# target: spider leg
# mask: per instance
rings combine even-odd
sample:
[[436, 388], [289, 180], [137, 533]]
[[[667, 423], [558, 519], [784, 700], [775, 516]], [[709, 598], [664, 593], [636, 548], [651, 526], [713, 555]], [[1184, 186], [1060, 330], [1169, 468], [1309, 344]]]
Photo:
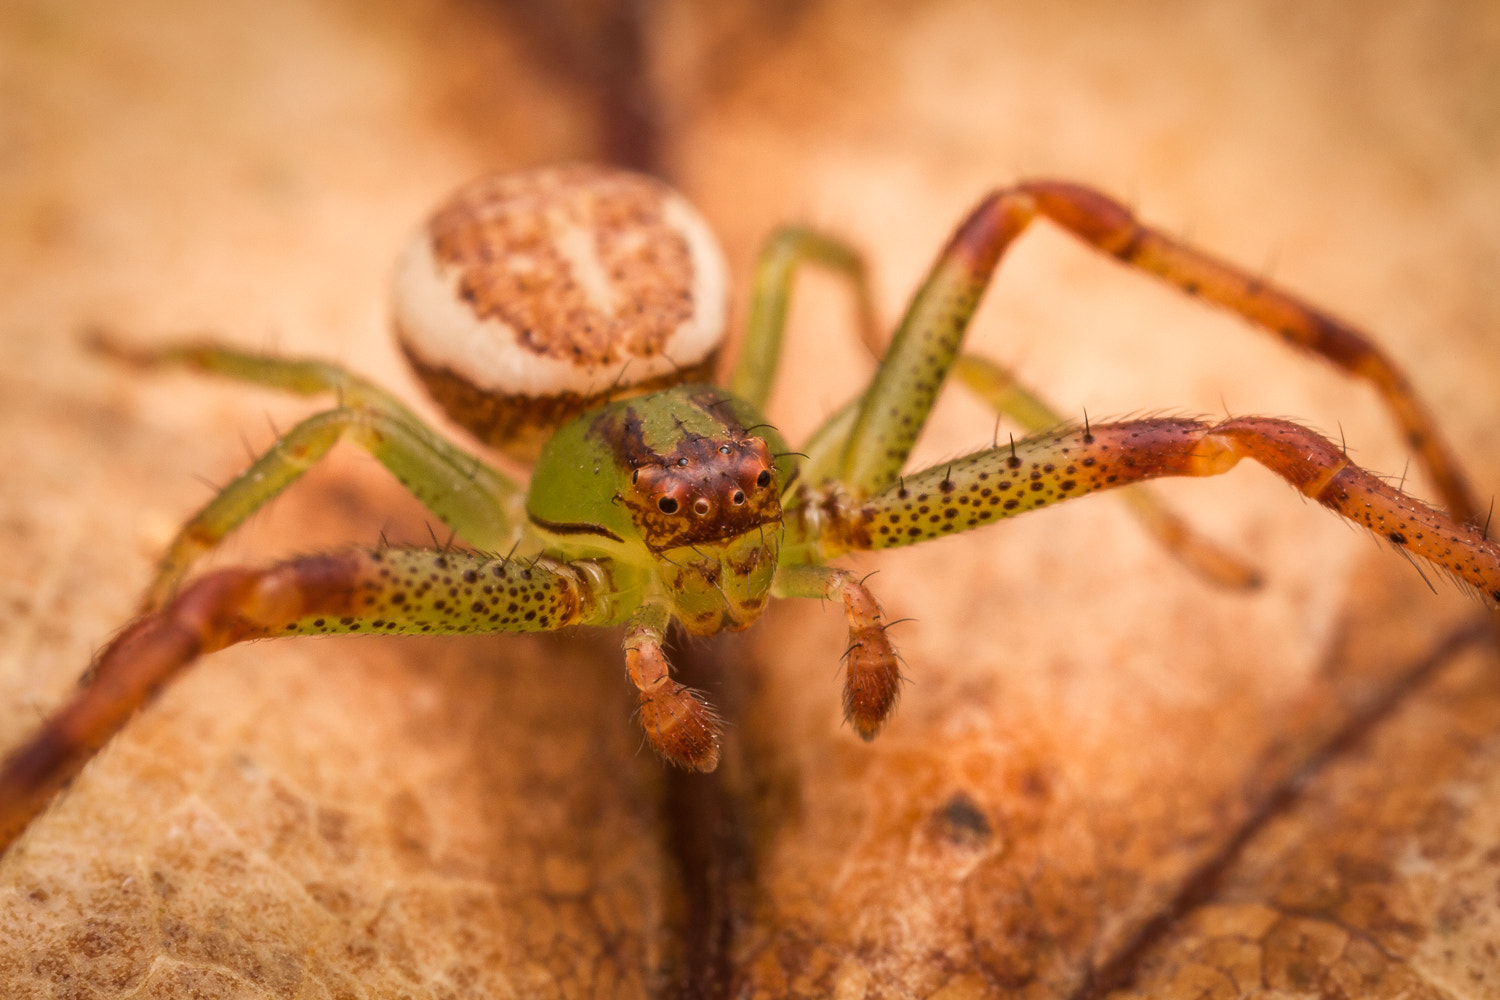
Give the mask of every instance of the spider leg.
[[874, 596], [850, 571], [812, 564], [780, 566], [773, 582], [772, 594], [779, 597], [799, 597], [842, 600], [849, 629], [844, 696], [844, 717], [867, 742], [875, 737], [895, 707], [901, 679], [898, 654], [887, 636], [883, 612]]
[[[791, 226], [780, 229], [763, 244], [754, 272], [746, 333], [730, 390], [764, 410], [779, 360], [789, 301], [798, 269], [808, 263], [828, 268], [848, 280], [860, 318], [860, 338], [876, 358], [882, 353], [864, 262], [860, 252], [837, 238], [805, 227]], [[1253, 588], [1262, 580], [1256, 569], [1193, 530], [1186, 522], [1144, 489], [1127, 490], [1125, 498], [1137, 520], [1175, 557], [1204, 578], [1226, 587]], [[997, 365], [966, 354], [958, 359], [955, 374], [1000, 412], [1018, 421], [1027, 431], [1038, 431], [1065, 423], [1064, 419]], [[835, 478], [860, 408], [857, 400], [834, 413], [806, 442], [800, 482], [817, 485]]]
[[1218, 475], [1244, 458], [1254, 459], [1318, 502], [1417, 557], [1439, 567], [1494, 608], [1500, 605], [1500, 545], [1353, 464], [1338, 445], [1299, 425], [1273, 418], [1238, 418], [1216, 423], [1183, 418], [1156, 418], [1061, 430], [978, 452], [903, 478], [899, 484], [868, 498], [840, 503], [836, 497], [822, 506], [827, 516], [823, 554], [829, 558], [846, 551], [897, 547], [952, 534], [1080, 496], [1156, 478]]
[[215, 496], [180, 529], [158, 564], [156, 575], [143, 600], [143, 611], [159, 607], [167, 600], [197, 559], [217, 545], [226, 535], [292, 483], [342, 439], [360, 446], [385, 466], [426, 507], [469, 544], [488, 551], [507, 551], [516, 544], [524, 519], [522, 490], [508, 477], [429, 431], [415, 414], [383, 390], [333, 365], [317, 361], [276, 359], [228, 349], [211, 344], [185, 343], [148, 351], [121, 347], [101, 338], [93, 345], [106, 353], [144, 367], [185, 367], [303, 394], [337, 392], [342, 406], [309, 417], [280, 437], [265, 454]]
[[335, 364], [315, 359], [299, 359], [239, 350], [207, 339], [178, 341], [150, 347], [128, 344], [105, 331], [94, 328], [85, 336], [85, 346], [117, 361], [144, 370], [180, 368], [306, 396], [328, 393], [336, 394], [340, 406], [375, 408], [398, 416], [434, 439], [441, 441], [439, 436], [426, 429], [419, 417], [389, 392]]
[[662, 605], [646, 604], [637, 609], [626, 625], [624, 644], [627, 671], [640, 696], [639, 719], [648, 740], [657, 753], [671, 763], [689, 770], [712, 772], [719, 762], [721, 721], [697, 693], [669, 678], [670, 666], [662, 647], [664, 633], [670, 618], [669, 610]]
[[577, 624], [604, 624], [615, 620], [610, 579], [597, 563], [497, 558], [462, 552], [384, 549], [316, 555], [288, 560], [263, 569], [233, 569], [211, 572], [189, 583], [161, 609], [136, 620], [116, 636], [95, 659], [78, 693], [0, 767], [0, 851], [4, 850], [61, 787], [160, 689], [200, 656], [249, 639], [330, 633], [431, 634], [550, 631]]
[[[1199, 533], [1145, 486], [1135, 485], [1123, 489], [1121, 496], [1137, 520], [1167, 552], [1204, 579], [1228, 588], [1251, 589], [1260, 586], [1263, 577], [1256, 568]], [[1067, 421], [1038, 396], [1020, 383], [1013, 373], [988, 359], [964, 353], [955, 362], [951, 376], [963, 383], [1000, 413], [1013, 419], [1029, 432], [1035, 433], [1064, 425]]]
[[789, 300], [797, 271], [803, 264], [815, 264], [832, 270], [849, 280], [860, 318], [862, 336], [868, 344], [874, 340], [876, 325], [864, 261], [860, 253], [840, 240], [804, 227], [788, 226], [778, 230], [763, 244], [753, 273], [745, 337], [729, 385], [731, 392], [764, 411], [779, 362]]
[[1479, 511], [1457, 462], [1404, 373], [1365, 334], [1257, 278], [1139, 223], [1124, 206], [1090, 189], [1061, 182], [1033, 181], [991, 193], [961, 224], [915, 296], [865, 397], [847, 443], [839, 478], [857, 497], [878, 493], [895, 482], [958, 351], [964, 332], [1003, 253], [1037, 216], [1045, 217], [1100, 251], [1157, 276], [1186, 293], [1222, 307], [1374, 385], [1456, 521], [1470, 522]]

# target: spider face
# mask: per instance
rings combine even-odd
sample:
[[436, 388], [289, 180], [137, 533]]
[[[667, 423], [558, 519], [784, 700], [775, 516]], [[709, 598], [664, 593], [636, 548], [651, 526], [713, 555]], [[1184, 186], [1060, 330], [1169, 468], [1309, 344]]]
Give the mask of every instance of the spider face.
[[628, 451], [629, 485], [619, 496], [657, 563], [660, 581], [672, 601], [674, 615], [688, 631], [698, 634], [744, 628], [758, 618], [767, 601], [779, 553], [781, 514], [768, 448], [764, 439], [746, 435], [740, 427], [725, 435], [684, 435], [670, 452], [661, 455], [643, 446], [638, 420], [611, 426], [626, 433], [611, 443]]
[[717, 543], [749, 531], [779, 525], [781, 516], [768, 449], [763, 439], [750, 436], [685, 436], [665, 456], [643, 448], [638, 439], [619, 439], [629, 450], [628, 466], [632, 469], [628, 488], [620, 495], [648, 548], [656, 552], [687, 545]]
[[741, 427], [715, 435], [683, 434], [668, 452], [658, 453], [645, 444], [638, 414], [627, 407], [623, 421], [600, 419], [592, 430], [604, 438], [624, 467], [631, 469], [626, 488], [619, 495], [647, 548], [656, 553], [686, 546], [718, 543], [751, 532], [779, 526], [781, 514], [768, 447], [763, 438], [746, 435]]
[[696, 635], [746, 627], [758, 617], [768, 598], [780, 548], [782, 513], [779, 495], [784, 476], [773, 463], [772, 448], [785, 455], [787, 449], [776, 432], [764, 424], [751, 434], [753, 415], [745, 404], [710, 386], [688, 385], [607, 405], [559, 429], [539, 458], [533, 483], [570, 483], [569, 490], [532, 489], [527, 511], [530, 524], [560, 547], [612, 553], [618, 561], [653, 566], [655, 579], [641, 586], [656, 586], [672, 606], [674, 617]]

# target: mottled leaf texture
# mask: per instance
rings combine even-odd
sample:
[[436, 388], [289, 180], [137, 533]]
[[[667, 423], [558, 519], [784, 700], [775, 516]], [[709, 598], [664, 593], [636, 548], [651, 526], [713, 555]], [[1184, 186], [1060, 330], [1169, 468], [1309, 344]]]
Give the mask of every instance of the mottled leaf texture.
[[[909, 678], [893, 721], [868, 745], [839, 722], [843, 610], [808, 601], [778, 605], [744, 637], [686, 651], [729, 723], [724, 765], [707, 780], [670, 775], [641, 745], [616, 637], [273, 640], [212, 656], [137, 718], [0, 863], [0, 993], [7, 997], [1500, 997], [1500, 662], [1481, 610], [1256, 469], [1215, 481], [1167, 484], [1157, 492], [1202, 531], [1257, 562], [1268, 583], [1248, 597], [1203, 584], [1155, 547], [1120, 503], [1098, 497], [960, 538], [849, 561], [883, 602]], [[67, 693], [93, 652], [125, 621], [172, 529], [307, 404], [203, 379], [125, 371], [79, 348], [93, 325], [144, 341], [208, 331], [240, 345], [325, 355], [421, 401], [385, 331], [385, 281], [398, 242], [442, 193], [480, 170], [610, 154], [659, 163], [721, 230], [742, 284], [759, 239], [786, 220], [829, 227], [869, 251], [879, 314], [889, 323], [958, 218], [990, 187], [1023, 176], [1063, 176], [1113, 192], [1154, 223], [1286, 284], [1374, 334], [1425, 392], [1485, 498], [1499, 485], [1500, 21], [1494, 3], [1311, 5], [1287, 2], [574, 4], [554, 18], [471, 0], [90, 3], [12, 0], [0, 21], [0, 746], [13, 746]], [[1359, 464], [1401, 477], [1407, 453], [1370, 391], [1041, 228], [1003, 265], [971, 338], [1070, 415], [1254, 413], [1298, 419], [1345, 443]], [[340, 450], [212, 559], [217, 566], [375, 539], [427, 543], [423, 514], [366, 457]], [[794, 442], [857, 391], [872, 370], [842, 289], [817, 274], [800, 282], [772, 416]], [[956, 455], [1014, 431], [956, 390], [942, 398], [916, 462]], [[609, 40], [639, 28], [638, 51]]]

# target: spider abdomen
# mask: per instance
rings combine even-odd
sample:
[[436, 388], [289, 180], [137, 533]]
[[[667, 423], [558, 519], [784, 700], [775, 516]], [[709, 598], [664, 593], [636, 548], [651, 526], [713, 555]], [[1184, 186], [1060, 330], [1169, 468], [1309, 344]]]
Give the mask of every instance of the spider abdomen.
[[427, 389], [455, 420], [494, 447], [533, 458], [553, 427], [609, 399], [710, 377], [725, 326], [729, 283], [722, 253], [708, 225], [682, 196], [650, 177], [593, 166], [573, 165], [481, 177], [458, 190], [410, 241], [398, 262], [394, 285], [394, 318], [399, 344]]

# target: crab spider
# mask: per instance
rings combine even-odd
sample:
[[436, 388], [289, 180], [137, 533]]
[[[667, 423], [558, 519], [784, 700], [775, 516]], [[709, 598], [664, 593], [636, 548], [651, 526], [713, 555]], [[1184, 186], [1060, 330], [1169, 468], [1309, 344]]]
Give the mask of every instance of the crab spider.
[[[866, 390], [832, 415], [796, 453], [759, 414], [771, 390], [793, 272], [811, 262], [843, 274], [870, 316], [861, 258], [842, 243], [801, 227], [778, 231], [759, 257], [744, 348], [726, 389], [709, 384], [726, 320], [726, 270], [712, 233], [682, 197], [654, 180], [604, 168], [574, 166], [485, 178], [464, 187], [432, 217], [403, 255], [395, 283], [395, 318], [400, 346], [436, 401], [487, 445], [536, 461], [529, 488], [446, 441], [387, 392], [332, 364], [249, 354], [206, 342], [139, 351], [100, 339], [104, 351], [142, 367], [183, 367], [304, 394], [335, 394], [338, 405], [301, 421], [185, 524], [167, 551], [137, 617], [95, 659], [82, 689], [0, 769], [0, 848], [8, 844], [137, 708], [196, 657], [247, 639], [334, 633], [428, 634], [554, 630], [570, 626], [624, 626], [624, 659], [648, 742], [670, 763], [707, 772], [718, 764], [719, 724], [708, 704], [673, 679], [661, 644], [672, 622], [697, 635], [750, 626], [772, 596], [838, 600], [849, 626], [844, 703], [846, 720], [869, 740], [892, 713], [900, 686], [899, 662], [877, 600], [857, 577], [829, 563], [844, 553], [903, 546], [958, 533], [1089, 493], [1131, 486], [1138, 515], [1172, 550], [1203, 573], [1226, 584], [1253, 585], [1254, 572], [1195, 536], [1134, 484], [1161, 477], [1218, 475], [1248, 456], [1317, 501], [1458, 579], [1492, 607], [1500, 603], [1500, 549], [1472, 526], [1477, 509], [1457, 463], [1404, 375], [1366, 336], [1297, 299], [1138, 222], [1125, 207], [1085, 187], [1041, 180], [991, 193], [964, 219], [912, 300]], [[993, 363], [961, 353], [962, 337], [1003, 252], [1037, 217], [1049, 220], [1095, 248], [1221, 307], [1374, 384], [1441, 496], [1445, 514], [1352, 464], [1337, 445], [1288, 420], [1153, 418], [1069, 427]], [[222, 569], [187, 580], [194, 562], [343, 438], [369, 450], [468, 548], [357, 550], [292, 558], [263, 569]], [[1036, 434], [905, 475], [904, 464], [950, 372]]]

